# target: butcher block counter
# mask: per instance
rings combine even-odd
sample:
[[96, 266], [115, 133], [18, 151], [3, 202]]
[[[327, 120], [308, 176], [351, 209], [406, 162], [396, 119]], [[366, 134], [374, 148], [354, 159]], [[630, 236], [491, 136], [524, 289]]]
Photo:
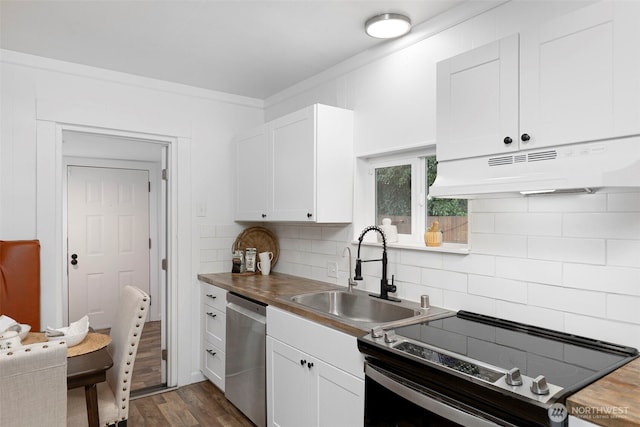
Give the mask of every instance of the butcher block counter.
[[569, 414], [594, 424], [608, 427], [629, 426], [640, 426], [640, 358], [637, 358], [598, 381], [583, 389], [567, 399], [567, 408]]
[[354, 327], [291, 303], [287, 302], [283, 297], [328, 290], [343, 290], [347, 288], [327, 283], [285, 274], [272, 272], [270, 275], [264, 276], [260, 274], [237, 274], [231, 273], [199, 274], [198, 279], [203, 282], [208, 283], [265, 304], [282, 309], [357, 337], [364, 335], [369, 331]]

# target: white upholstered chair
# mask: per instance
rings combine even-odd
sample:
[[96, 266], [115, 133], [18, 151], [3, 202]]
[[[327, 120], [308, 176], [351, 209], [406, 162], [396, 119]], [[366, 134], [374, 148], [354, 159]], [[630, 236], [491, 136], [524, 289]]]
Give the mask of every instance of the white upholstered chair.
[[[138, 346], [150, 303], [150, 298], [144, 291], [132, 286], [125, 286], [120, 296], [118, 311], [110, 333], [112, 340], [108, 347], [114, 363], [112, 368], [107, 372], [107, 381], [98, 384], [98, 401], [100, 424], [104, 426], [112, 426], [123, 427], [127, 425], [131, 379]], [[88, 422], [84, 389], [79, 387], [68, 391], [67, 420], [68, 427], [74, 427], [87, 426]]]
[[7, 350], [0, 351], [0, 427], [66, 426], [67, 396], [67, 346], [63, 343], [57, 342], [32, 344]]

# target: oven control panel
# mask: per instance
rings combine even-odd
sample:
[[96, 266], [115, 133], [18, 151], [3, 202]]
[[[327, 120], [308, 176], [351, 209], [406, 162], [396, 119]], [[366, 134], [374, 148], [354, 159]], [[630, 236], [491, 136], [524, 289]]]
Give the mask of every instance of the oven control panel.
[[374, 338], [370, 335], [360, 338], [383, 347], [398, 355], [419, 360], [423, 363], [435, 365], [448, 370], [459, 376], [467, 377], [473, 381], [480, 381], [494, 387], [511, 392], [528, 400], [547, 403], [559, 392], [564, 388], [548, 383], [543, 375], [533, 378], [521, 374], [518, 368], [507, 370], [452, 352], [398, 335], [394, 331], [392, 340], [385, 337]]

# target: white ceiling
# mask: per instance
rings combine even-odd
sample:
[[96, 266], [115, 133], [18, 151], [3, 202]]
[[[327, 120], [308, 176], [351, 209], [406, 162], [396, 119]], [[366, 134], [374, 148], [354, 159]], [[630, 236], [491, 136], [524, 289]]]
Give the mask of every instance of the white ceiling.
[[405, 13], [415, 25], [458, 5], [465, 0], [415, 0], [411, 1], [327, 0], [248, 1], [192, 0], [0, 0], [0, 47], [6, 49], [219, 91], [263, 99], [325, 70], [352, 56], [385, 42], [367, 36], [363, 30], [364, 21], [372, 16], [387, 12]]

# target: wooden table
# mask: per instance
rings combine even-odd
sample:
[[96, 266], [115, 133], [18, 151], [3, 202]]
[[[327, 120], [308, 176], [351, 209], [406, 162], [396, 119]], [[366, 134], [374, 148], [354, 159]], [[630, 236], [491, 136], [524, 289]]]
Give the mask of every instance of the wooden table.
[[[85, 346], [86, 353], [76, 354], [67, 358], [67, 388], [72, 389], [80, 387], [84, 387], [89, 427], [99, 427], [99, 414], [97, 388], [97, 384], [106, 380], [106, 373], [113, 365], [113, 361], [107, 350], [106, 345], [111, 339], [107, 336], [102, 336], [101, 334], [89, 333], [99, 335], [91, 338], [100, 338], [92, 342], [98, 342], [98, 346], [104, 346], [94, 351], [91, 346], [86, 346], [88, 339], [79, 344]], [[47, 341], [46, 335], [40, 332], [30, 332], [21, 343], [28, 344]], [[78, 353], [71, 350], [80, 348], [73, 347], [68, 351], [71, 353]]]
[[113, 361], [106, 348], [106, 347], [96, 351], [68, 358], [67, 373], [67, 388], [71, 389], [84, 386], [88, 419], [90, 427], [99, 427], [99, 414], [97, 388], [97, 384], [106, 380], [106, 373], [113, 365]]

